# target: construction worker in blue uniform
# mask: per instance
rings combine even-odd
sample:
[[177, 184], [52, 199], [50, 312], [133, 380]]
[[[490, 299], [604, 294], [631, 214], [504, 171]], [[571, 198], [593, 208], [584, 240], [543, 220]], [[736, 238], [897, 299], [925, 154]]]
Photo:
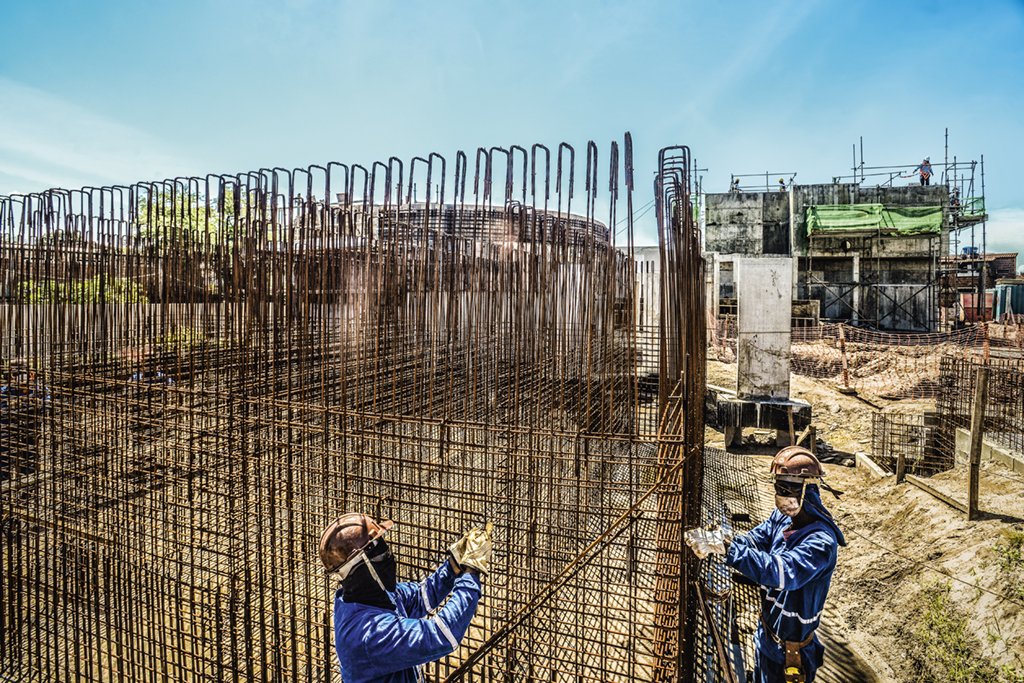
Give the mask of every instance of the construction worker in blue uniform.
[[822, 481], [823, 469], [817, 458], [807, 449], [791, 446], [781, 450], [772, 461], [771, 468], [774, 478], [776, 508], [766, 520], [745, 535], [737, 537], [728, 545], [725, 563], [761, 586], [762, 606], [756, 637], [757, 656], [752, 683], [811, 683], [823, 661], [824, 647], [815, 636], [836, 564], [838, 547], [846, 545], [845, 537], [821, 501], [819, 485], [838, 495]]
[[325, 569], [340, 578], [341, 584], [334, 596], [334, 621], [335, 645], [343, 683], [402, 683], [423, 681], [421, 665], [440, 659], [455, 651], [469, 627], [482, 592], [481, 576], [489, 570], [491, 559], [491, 527], [473, 529], [450, 547], [448, 556], [435, 571], [421, 582], [397, 582], [397, 569], [395, 559], [383, 536], [394, 525], [389, 519], [378, 522], [362, 513], [348, 513], [330, 524], [320, 537], [319, 554]]

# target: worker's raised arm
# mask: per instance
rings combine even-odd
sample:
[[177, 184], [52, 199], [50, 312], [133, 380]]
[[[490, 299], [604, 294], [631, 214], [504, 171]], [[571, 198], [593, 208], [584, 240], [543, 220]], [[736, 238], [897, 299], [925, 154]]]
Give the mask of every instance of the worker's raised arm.
[[396, 588], [397, 599], [403, 605], [409, 617], [421, 617], [436, 609], [452, 589], [457, 576], [467, 568], [486, 574], [490, 567], [492, 552], [491, 536], [493, 528], [491, 522], [482, 527], [475, 527], [453, 544], [448, 550], [449, 558], [438, 567], [433, 574], [419, 583], [400, 583]]
[[449, 559], [445, 559], [435, 571], [420, 582], [404, 582], [397, 585], [396, 590], [397, 600], [402, 603], [408, 616], [414, 618], [421, 618], [439, 606], [453, 589], [456, 581], [456, 574]]
[[429, 618], [403, 618], [392, 612], [382, 612], [365, 626], [361, 646], [351, 650], [348, 666], [353, 670], [371, 673], [376, 676], [382, 676], [437, 660], [453, 652], [464, 636], [475, 613], [481, 593], [480, 578], [473, 572], [466, 572], [458, 577], [447, 601], [437, 614]]
[[809, 535], [793, 548], [776, 553], [772, 553], [761, 550], [749, 544], [731, 544], [726, 556], [726, 563], [739, 571], [748, 578], [766, 587], [782, 590], [794, 590], [800, 588], [815, 577], [825, 568], [833, 565], [836, 558], [838, 545], [836, 539], [829, 531], [822, 529]]
[[759, 524], [745, 534], [738, 535], [732, 540], [732, 544], [748, 545], [759, 550], [766, 551], [770, 550], [774, 528], [774, 514], [765, 521]]

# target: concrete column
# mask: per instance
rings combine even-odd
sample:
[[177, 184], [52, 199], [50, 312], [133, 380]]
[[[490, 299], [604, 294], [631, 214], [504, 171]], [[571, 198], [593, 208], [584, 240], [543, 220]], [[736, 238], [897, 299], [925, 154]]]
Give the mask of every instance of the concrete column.
[[737, 258], [734, 263], [734, 273], [738, 304], [737, 316], [738, 326], [738, 377], [737, 396], [742, 399], [786, 400], [789, 396], [790, 374], [790, 348], [793, 275], [792, 258]]
[[853, 311], [850, 322], [857, 323], [859, 319], [859, 314], [861, 298], [860, 269], [860, 257], [859, 253], [854, 253], [852, 264], [852, 280], [854, 287], [852, 292], [853, 302]]
[[719, 309], [720, 283], [719, 256], [716, 252], [705, 253], [705, 259], [706, 269], [705, 273], [706, 299], [708, 310], [708, 325], [716, 325]]

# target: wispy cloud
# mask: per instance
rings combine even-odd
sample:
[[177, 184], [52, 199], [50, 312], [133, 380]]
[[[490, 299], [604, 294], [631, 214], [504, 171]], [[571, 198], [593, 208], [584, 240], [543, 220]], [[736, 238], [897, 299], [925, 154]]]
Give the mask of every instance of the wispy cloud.
[[765, 66], [773, 63], [773, 56], [778, 49], [802, 29], [805, 22], [818, 8], [819, 3], [802, 0], [775, 3], [756, 27], [751, 27], [747, 39], [716, 68], [703, 74], [700, 80], [701, 87], [691, 99], [690, 108], [713, 111], [720, 96], [728, 90], [734, 88], [747, 77], [764, 73]]
[[[1024, 256], [1024, 208], [1004, 208], [990, 211], [990, 218], [986, 227], [986, 247], [989, 252], [1017, 251]], [[975, 238], [980, 240], [980, 234]], [[960, 240], [963, 241], [963, 234]]]
[[35, 191], [57, 186], [93, 185], [161, 178], [176, 174], [188, 167], [184, 160], [165, 143], [148, 134], [46, 92], [0, 76], [0, 194]]

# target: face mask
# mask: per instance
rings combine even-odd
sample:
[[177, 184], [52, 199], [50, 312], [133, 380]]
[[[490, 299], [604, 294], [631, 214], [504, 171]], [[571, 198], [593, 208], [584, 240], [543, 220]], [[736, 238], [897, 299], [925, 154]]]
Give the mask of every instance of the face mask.
[[381, 539], [366, 551], [366, 558], [372, 565], [385, 590], [391, 592], [395, 591], [397, 584], [397, 564], [393, 554], [386, 542]]
[[802, 495], [802, 488], [800, 485], [788, 482], [775, 481], [775, 504], [778, 510], [783, 514], [790, 517], [794, 517], [800, 512], [802, 505], [801, 499]]
[[344, 600], [394, 610], [394, 604], [385, 591], [393, 592], [397, 586], [397, 566], [393, 555], [384, 540], [378, 540], [361, 552], [355, 564], [347, 573], [342, 583]]

